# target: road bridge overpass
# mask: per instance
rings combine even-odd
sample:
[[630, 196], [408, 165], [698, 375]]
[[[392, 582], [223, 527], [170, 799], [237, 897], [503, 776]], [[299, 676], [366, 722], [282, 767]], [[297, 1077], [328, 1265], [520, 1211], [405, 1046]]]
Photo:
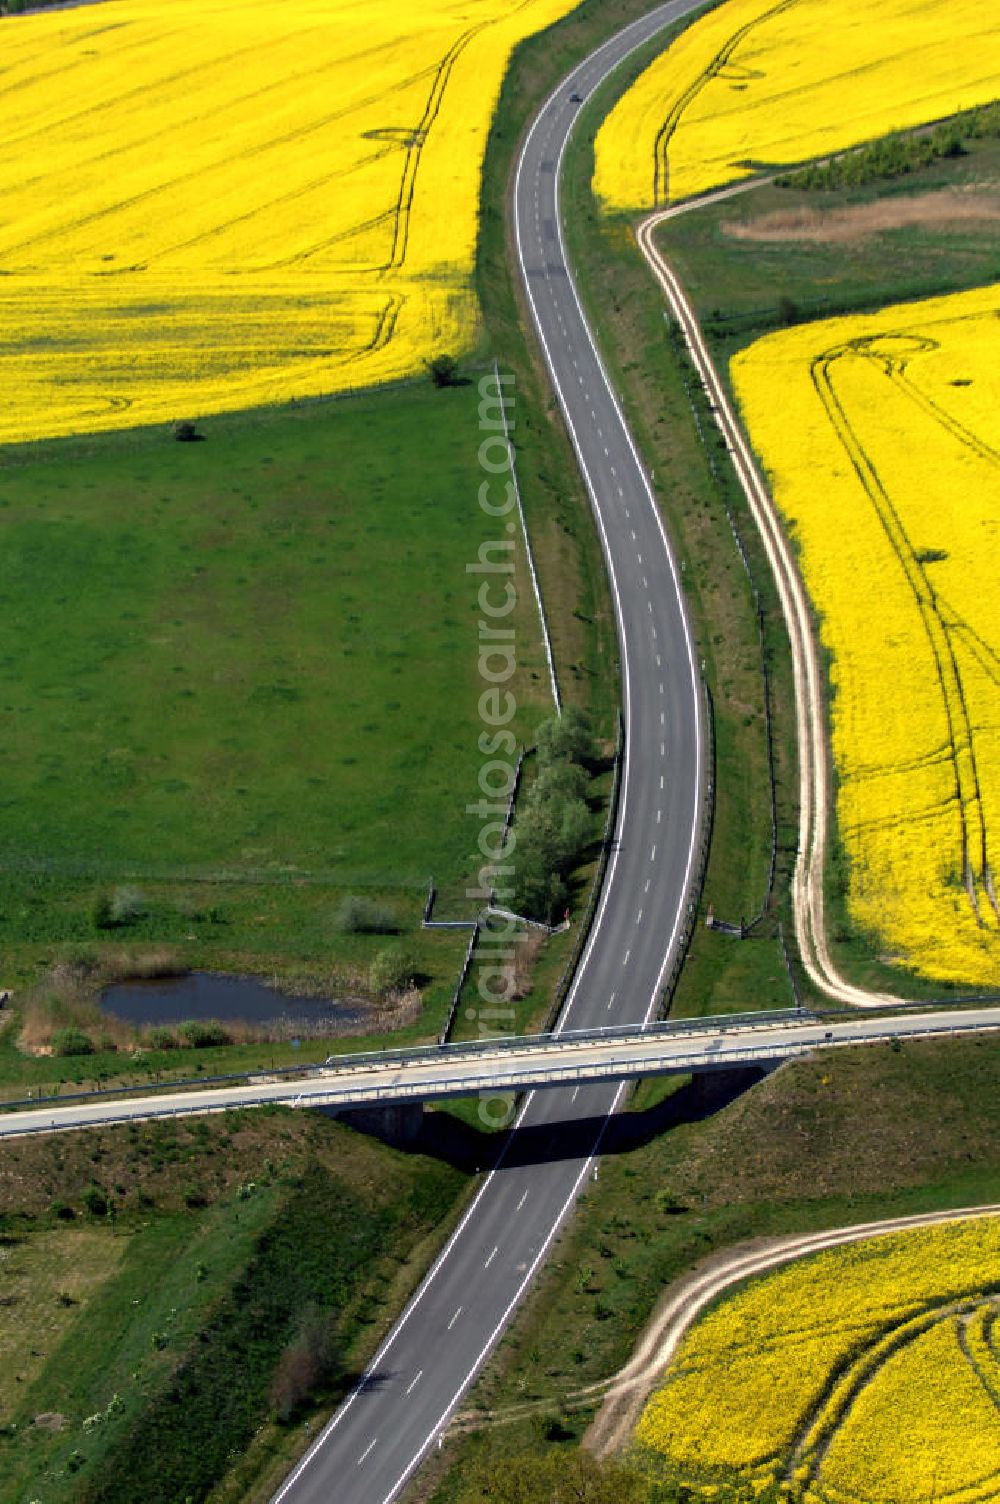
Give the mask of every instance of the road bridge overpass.
[[715, 1019], [599, 1029], [462, 1044], [329, 1057], [325, 1062], [293, 1074], [264, 1074], [229, 1080], [41, 1101], [9, 1104], [0, 1115], [0, 1138], [278, 1104], [342, 1111], [424, 1103], [471, 1095], [583, 1086], [599, 1082], [622, 1082], [669, 1074], [693, 1074], [765, 1066], [820, 1050], [1000, 1030], [1000, 1006], [912, 1011], [885, 1016], [818, 1017], [797, 1012], [733, 1015]]

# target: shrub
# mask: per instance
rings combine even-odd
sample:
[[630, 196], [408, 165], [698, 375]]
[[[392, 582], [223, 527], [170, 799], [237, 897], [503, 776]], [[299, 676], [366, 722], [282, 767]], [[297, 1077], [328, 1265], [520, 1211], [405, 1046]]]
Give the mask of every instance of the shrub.
[[454, 357], [448, 354], [439, 354], [428, 363], [428, 370], [434, 385], [439, 389], [453, 386], [458, 383], [458, 364]]
[[112, 923], [117, 926], [124, 926], [134, 922], [146, 913], [146, 901], [141, 891], [133, 887], [123, 886], [115, 889], [111, 898], [110, 908]]
[[592, 728], [588, 717], [574, 706], [568, 706], [560, 717], [554, 716], [540, 723], [536, 733], [537, 754], [541, 762], [548, 763], [558, 759], [580, 763], [592, 760], [594, 755], [594, 740]]
[[385, 902], [350, 895], [344, 899], [337, 913], [337, 926], [344, 933], [368, 933], [397, 934], [399, 927], [393, 906]]
[[179, 1026], [177, 1033], [182, 1043], [193, 1048], [203, 1048], [224, 1045], [231, 1043], [230, 1036], [218, 1020], [187, 1020]]
[[92, 909], [92, 920], [96, 928], [101, 929], [113, 928], [115, 924], [112, 911], [112, 897], [106, 893], [100, 893], [94, 901]]
[[306, 1308], [297, 1337], [282, 1351], [271, 1386], [270, 1397], [278, 1422], [285, 1423], [333, 1377], [339, 1366], [331, 1316], [315, 1305]]
[[55, 1030], [52, 1036], [52, 1045], [53, 1053], [58, 1056], [80, 1056], [92, 1054], [94, 1050], [94, 1045], [90, 1037], [82, 1030], [73, 1026]]
[[177, 1037], [171, 1029], [161, 1026], [150, 1028], [146, 1036], [147, 1042], [150, 1048], [158, 1050], [169, 1050], [177, 1048], [179, 1042]]
[[90, 1186], [84, 1195], [83, 1200], [85, 1209], [91, 1216], [103, 1218], [107, 1216], [109, 1210], [107, 1197], [99, 1186]]
[[182, 420], [174, 423], [172, 431], [174, 439], [179, 442], [193, 442], [198, 440], [202, 437], [198, 432], [195, 423], [189, 420]]
[[415, 972], [413, 961], [401, 947], [388, 947], [379, 951], [374, 958], [369, 969], [369, 985], [372, 991], [380, 996], [385, 994], [404, 990], [413, 984]]

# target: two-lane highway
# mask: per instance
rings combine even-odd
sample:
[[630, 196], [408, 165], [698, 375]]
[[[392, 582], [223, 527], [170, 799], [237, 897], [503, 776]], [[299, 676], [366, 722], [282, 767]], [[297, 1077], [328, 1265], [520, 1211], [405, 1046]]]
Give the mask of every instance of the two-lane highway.
[[[591, 499], [608, 562], [621, 648], [625, 733], [624, 770], [614, 850], [591, 936], [560, 1023], [563, 1028], [649, 1020], [656, 1008], [664, 975], [677, 949], [699, 844], [704, 770], [702, 692], [679, 580], [648, 482], [585, 320], [566, 259], [559, 205], [559, 167], [579, 107], [570, 94], [588, 95], [630, 52], [696, 5], [697, 0], [672, 0], [621, 32], [579, 65], [542, 107], [524, 141], [517, 168], [514, 203], [515, 247], [534, 322]], [[519, 1121], [537, 1143], [551, 1124], [551, 1161], [521, 1163], [516, 1132], [501, 1164], [487, 1177], [458, 1228], [360, 1383], [274, 1498], [284, 1504], [382, 1504], [395, 1496], [436, 1439], [521, 1298], [587, 1175], [608, 1115], [618, 1104], [623, 1088], [605, 1084], [529, 1095]]]

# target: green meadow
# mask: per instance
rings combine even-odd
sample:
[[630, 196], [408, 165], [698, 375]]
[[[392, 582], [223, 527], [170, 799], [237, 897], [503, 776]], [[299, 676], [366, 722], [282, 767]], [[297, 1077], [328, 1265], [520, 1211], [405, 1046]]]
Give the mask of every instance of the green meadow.
[[[442, 391], [416, 385], [331, 404], [205, 422], [203, 443], [178, 443], [164, 430], [8, 450], [0, 459], [0, 697], [4, 729], [0, 794], [0, 943], [16, 976], [53, 941], [93, 941], [95, 900], [121, 883], [137, 885], [143, 898], [127, 939], [195, 942], [196, 959], [298, 972], [332, 942], [330, 915], [343, 893], [358, 890], [398, 896], [408, 928], [430, 874], [459, 891], [475, 868], [476, 823], [463, 810], [478, 797], [478, 576], [465, 572], [483, 541], [505, 533], [478, 505], [480, 439], [477, 383]], [[518, 539], [517, 691], [520, 735], [544, 712], [547, 683], [528, 577]]]

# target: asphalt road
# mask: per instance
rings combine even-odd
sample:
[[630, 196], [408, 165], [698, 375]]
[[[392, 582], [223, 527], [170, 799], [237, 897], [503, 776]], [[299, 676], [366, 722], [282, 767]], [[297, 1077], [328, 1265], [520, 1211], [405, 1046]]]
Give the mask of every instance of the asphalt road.
[[[615, 847], [592, 934], [561, 1022], [574, 1028], [645, 1020], [654, 1012], [660, 986], [677, 946], [699, 835], [704, 752], [701, 689], [677, 574], [644, 472], [594, 347], [568, 272], [559, 217], [557, 167], [579, 107], [568, 96], [588, 93], [635, 47], [696, 5], [696, 0], [675, 0], [625, 29], [574, 70], [542, 107], [523, 145], [514, 194], [516, 244], [535, 322], [593, 504], [609, 562], [621, 643], [625, 726], [624, 772]], [[278, 1504], [382, 1504], [395, 1496], [437, 1438], [516, 1307], [588, 1173], [605, 1123], [624, 1088], [608, 1085], [531, 1094], [518, 1121], [538, 1141], [551, 1124], [550, 1160], [523, 1164], [516, 1133], [500, 1166], [488, 1176], [457, 1230], [373, 1362], [368, 1374], [274, 1497]]]

